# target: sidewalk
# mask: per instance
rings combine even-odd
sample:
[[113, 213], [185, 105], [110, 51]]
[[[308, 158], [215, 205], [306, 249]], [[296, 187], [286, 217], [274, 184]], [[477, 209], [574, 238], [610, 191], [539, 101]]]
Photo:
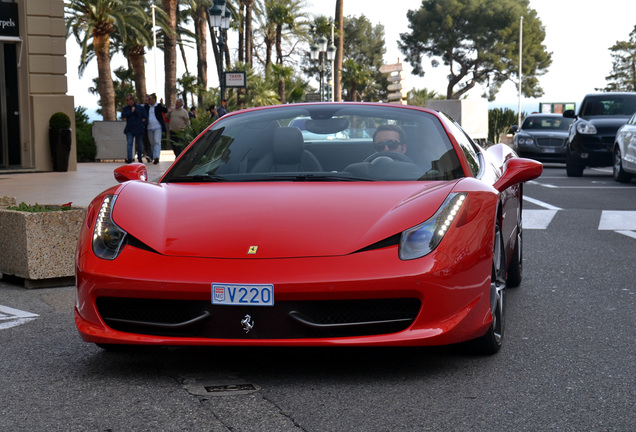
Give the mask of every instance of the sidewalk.
[[[70, 202], [74, 205], [81, 206], [87, 206], [95, 196], [107, 188], [118, 184], [114, 177], [114, 169], [124, 164], [120, 162], [96, 162], [94, 163], [77, 163], [77, 171], [61, 172], [19, 173], [0, 173], [0, 196], [14, 196], [18, 204], [22, 202], [29, 204], [64, 204]], [[163, 152], [159, 164], [145, 164], [148, 171], [148, 177], [150, 181], [155, 181], [164, 173], [174, 160], [174, 155], [170, 152]]]

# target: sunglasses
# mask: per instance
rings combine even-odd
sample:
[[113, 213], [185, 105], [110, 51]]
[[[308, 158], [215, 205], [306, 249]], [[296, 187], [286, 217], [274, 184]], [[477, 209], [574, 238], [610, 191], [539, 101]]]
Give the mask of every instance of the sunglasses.
[[376, 151], [383, 151], [385, 147], [392, 151], [396, 150], [398, 147], [402, 145], [402, 143], [398, 141], [394, 140], [386, 140], [388, 141], [377, 142], [379, 143], [374, 143], [374, 147]]

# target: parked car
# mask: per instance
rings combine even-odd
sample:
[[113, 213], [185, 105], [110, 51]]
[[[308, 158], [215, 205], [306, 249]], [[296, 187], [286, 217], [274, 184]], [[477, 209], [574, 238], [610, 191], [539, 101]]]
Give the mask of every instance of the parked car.
[[571, 177], [580, 177], [586, 167], [601, 167], [613, 165], [613, 148], [617, 131], [629, 118], [636, 110], [636, 92], [609, 92], [611, 93], [590, 94], [586, 95], [580, 107], [578, 115], [572, 110], [565, 110], [563, 117], [576, 119], [570, 126], [568, 136], [566, 158], [566, 167], [567, 175]]
[[513, 145], [515, 150], [521, 157], [527, 157], [546, 162], [565, 162], [566, 144], [569, 126], [574, 120], [570, 118], [565, 118], [560, 114], [531, 114], [526, 117], [523, 122], [520, 130], [515, 124], [511, 129], [514, 134]]
[[626, 183], [631, 181], [632, 176], [636, 175], [636, 113], [634, 113], [627, 123], [620, 128], [617, 133], [613, 149], [614, 162], [613, 167], [613, 177], [615, 181]]
[[[405, 346], [450, 344], [472, 340], [477, 351], [494, 354], [501, 346], [504, 328], [504, 288], [520, 285], [522, 269], [522, 183], [540, 176], [542, 163], [517, 157], [511, 148], [500, 143], [485, 150], [472, 142], [457, 124], [440, 112], [418, 107], [348, 102], [283, 105], [242, 110], [223, 116], [190, 144], [156, 183], [149, 182], [144, 164], [134, 163], [115, 169], [115, 178], [124, 182], [101, 193], [91, 203], [78, 241], [76, 324], [82, 338], [106, 348], [122, 344], [162, 345], [289, 346]], [[299, 115], [308, 117], [304, 127], [310, 132], [332, 134], [347, 130], [354, 121], [385, 128], [382, 142], [374, 143], [372, 137], [305, 142], [299, 128], [286, 126]]]

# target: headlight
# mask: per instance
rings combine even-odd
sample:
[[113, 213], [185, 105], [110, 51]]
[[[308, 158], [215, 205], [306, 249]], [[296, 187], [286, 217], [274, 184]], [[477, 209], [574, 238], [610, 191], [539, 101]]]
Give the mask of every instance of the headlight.
[[577, 132], [581, 134], [595, 134], [598, 132], [597, 131], [596, 127], [592, 124], [588, 122], [583, 121], [579, 123], [578, 123], [576, 127]]
[[518, 140], [518, 144], [521, 145], [534, 145], [534, 139], [530, 137], [520, 137]]
[[400, 259], [405, 260], [409, 260], [422, 257], [433, 251], [440, 243], [462, 206], [466, 197], [465, 193], [458, 194], [450, 194], [435, 214], [428, 220], [419, 225], [404, 231], [401, 236], [399, 254]]
[[107, 195], [103, 201], [96, 219], [93, 235], [92, 245], [94, 254], [101, 259], [112, 260], [116, 258], [124, 244], [127, 233], [117, 226], [112, 219], [112, 211], [116, 198], [114, 195]]

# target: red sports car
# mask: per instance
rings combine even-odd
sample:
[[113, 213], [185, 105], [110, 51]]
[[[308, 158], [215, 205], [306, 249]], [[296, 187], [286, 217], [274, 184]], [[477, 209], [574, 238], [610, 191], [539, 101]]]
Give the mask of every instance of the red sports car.
[[[522, 282], [522, 183], [542, 174], [541, 163], [517, 157], [509, 147], [497, 144], [486, 150], [475, 144], [452, 119], [439, 112], [410, 106], [360, 103], [319, 103], [275, 106], [241, 111], [222, 117], [191, 143], [157, 183], [149, 182], [143, 164], [129, 164], [114, 170], [121, 184], [104, 191], [90, 204], [78, 243], [76, 325], [83, 339], [106, 348], [124, 344], [161, 345], [210, 345], [413, 346], [449, 344], [474, 340], [476, 349], [485, 353], [497, 353], [503, 340], [504, 289]], [[295, 126], [301, 118], [303, 130]]]

